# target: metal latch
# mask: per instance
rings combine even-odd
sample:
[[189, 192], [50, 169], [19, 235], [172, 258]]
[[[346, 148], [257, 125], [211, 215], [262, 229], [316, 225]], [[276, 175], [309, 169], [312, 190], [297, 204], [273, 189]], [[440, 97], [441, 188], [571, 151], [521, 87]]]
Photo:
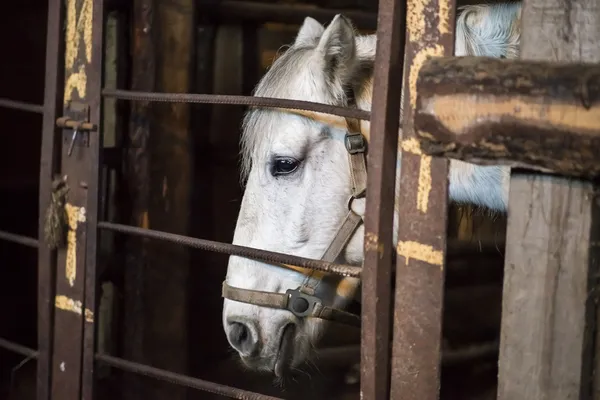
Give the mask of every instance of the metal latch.
[[69, 143], [68, 156], [71, 156], [74, 147], [79, 137], [79, 145], [87, 147], [89, 144], [89, 132], [93, 132], [97, 131], [97, 125], [89, 122], [89, 106], [75, 101], [70, 101], [67, 107], [67, 116], [60, 117], [56, 121], [57, 126], [64, 129], [72, 129], [72, 134], [69, 141], [68, 131], [63, 134], [63, 143]]

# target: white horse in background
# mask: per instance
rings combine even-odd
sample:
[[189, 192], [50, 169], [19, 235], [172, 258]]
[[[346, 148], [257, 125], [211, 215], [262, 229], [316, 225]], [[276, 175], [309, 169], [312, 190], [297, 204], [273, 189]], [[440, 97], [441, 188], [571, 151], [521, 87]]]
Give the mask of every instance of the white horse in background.
[[[344, 141], [345, 125], [325, 123], [296, 114], [275, 109], [257, 109], [247, 113], [243, 126], [243, 175], [246, 185], [234, 237], [235, 244], [316, 259], [322, 256], [347, 212], [347, 204], [351, 191], [350, 167]], [[306, 18], [293, 44], [276, 60], [257, 86], [255, 95], [317, 102], [346, 107], [348, 89], [354, 90], [357, 107], [370, 112], [376, 40], [376, 35], [358, 36], [347, 19], [338, 14], [326, 28], [311, 17]], [[271, 372], [279, 377], [306, 361], [326, 326], [326, 322], [316, 318], [299, 318], [288, 310], [266, 307], [225, 298], [223, 309], [223, 324], [229, 343], [239, 354], [245, 365], [251, 369]], [[226, 281], [228, 286], [265, 292], [282, 293], [298, 287], [307, 280], [318, 280], [318, 295], [324, 304], [341, 309], [346, 308], [359, 292], [360, 279], [319, 273], [310, 275], [299, 267], [291, 269], [233, 256], [229, 260]], [[513, 58], [518, 57], [521, 3], [504, 4], [468, 6], [459, 10], [456, 27], [455, 54]], [[449, 195], [451, 201], [474, 204], [502, 213], [507, 209], [509, 168], [497, 166], [482, 167], [450, 160]], [[337, 261], [358, 266], [363, 260], [363, 225], [355, 232]], [[352, 203], [352, 210], [364, 217], [364, 198]], [[362, 121], [362, 132], [368, 131], [369, 121]], [[396, 212], [394, 224], [403, 217]]]

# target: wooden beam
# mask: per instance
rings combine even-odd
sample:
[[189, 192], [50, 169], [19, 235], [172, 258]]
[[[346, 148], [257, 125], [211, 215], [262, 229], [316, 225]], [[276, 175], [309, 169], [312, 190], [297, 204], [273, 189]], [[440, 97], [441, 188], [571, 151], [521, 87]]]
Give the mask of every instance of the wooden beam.
[[[505, 266], [499, 373], [498, 400], [526, 399], [537, 400], [591, 399], [593, 390], [594, 332], [596, 328], [597, 280], [599, 257], [599, 210], [598, 187], [593, 184], [570, 179], [513, 171], [511, 176]], [[528, 0], [524, 2], [521, 58], [525, 59], [564, 62], [600, 62], [600, 9], [593, 0]], [[552, 99], [559, 101], [564, 97], [559, 93], [552, 93]], [[582, 115], [578, 120], [586, 120]]]
[[481, 164], [506, 164], [574, 176], [591, 177], [600, 176], [600, 64], [582, 63], [560, 63], [532, 60], [507, 60], [477, 57], [452, 58], [446, 57], [429, 59], [419, 72], [417, 113], [415, 123], [423, 151], [430, 155], [443, 156]]

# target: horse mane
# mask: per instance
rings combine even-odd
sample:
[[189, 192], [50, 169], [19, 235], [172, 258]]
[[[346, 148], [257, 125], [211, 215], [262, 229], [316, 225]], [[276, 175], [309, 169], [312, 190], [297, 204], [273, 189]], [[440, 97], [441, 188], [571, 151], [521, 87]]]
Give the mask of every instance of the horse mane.
[[[376, 35], [370, 35], [356, 35], [356, 53], [358, 61], [351, 74], [348, 85], [340, 91], [331, 87], [316, 87], [318, 79], [305, 79], [300, 81], [302, 91], [289, 82], [300, 73], [307, 74], [307, 78], [319, 73], [311, 62], [311, 52], [317, 44], [318, 38], [313, 41], [289, 46], [274, 62], [253, 91], [254, 96], [281, 98], [323, 102], [327, 104], [347, 106], [350, 92], [358, 96], [371, 89], [376, 49]], [[455, 56], [469, 55], [508, 58], [515, 58], [519, 55], [521, 1], [511, 1], [506, 3], [462, 6], [458, 10], [455, 35]], [[242, 123], [241, 150], [241, 184], [247, 180], [253, 161], [260, 156], [262, 148], [270, 139], [270, 135], [283, 122], [284, 112], [268, 109], [251, 109], [245, 115]], [[318, 100], [306, 97], [307, 93], [318, 93], [326, 98]], [[295, 117], [308, 124], [312, 121], [296, 115]]]

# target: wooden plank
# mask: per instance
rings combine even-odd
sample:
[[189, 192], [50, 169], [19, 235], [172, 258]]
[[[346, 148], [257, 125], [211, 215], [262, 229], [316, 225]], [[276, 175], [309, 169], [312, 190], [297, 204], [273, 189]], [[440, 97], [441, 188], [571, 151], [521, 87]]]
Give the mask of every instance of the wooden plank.
[[454, 49], [454, 28], [456, 5], [455, 0], [410, 0], [407, 4], [407, 43], [405, 55], [406, 63], [404, 85], [401, 173], [398, 204], [399, 222], [398, 238], [391, 381], [391, 399], [413, 400], [433, 400], [439, 398], [443, 300], [445, 273], [448, 197], [448, 160], [443, 158], [432, 158], [415, 149], [411, 144], [416, 139], [412, 121], [416, 105], [416, 78], [424, 60], [429, 56], [436, 57], [453, 55]]
[[[150, 102], [131, 102], [130, 107], [127, 147], [125, 155], [125, 169], [123, 175], [124, 195], [122, 199], [122, 207], [119, 214], [123, 216], [123, 223], [142, 228], [149, 228], [148, 212], [150, 200], [150, 154], [149, 150], [150, 124], [152, 111]], [[147, 328], [144, 323], [145, 315], [145, 291], [144, 282], [148, 259], [148, 249], [152, 244], [147, 240], [136, 237], [125, 237], [121, 254], [125, 254], [123, 262], [124, 266], [123, 309], [122, 317], [123, 331], [122, 347], [124, 358], [136, 362], [145, 362], [144, 334]], [[155, 27], [154, 18], [154, 0], [134, 0], [132, 8], [131, 63], [131, 90], [155, 91], [155, 72], [156, 66], [153, 36]], [[123, 398], [131, 400], [145, 400], [145, 378], [135, 375], [130, 375], [123, 379]]]
[[[511, 178], [505, 269], [499, 373], [498, 400], [526, 399], [537, 400], [589, 399], [592, 389], [593, 333], [596, 327], [596, 314], [597, 293], [595, 287], [599, 258], [598, 250], [599, 230], [597, 186], [575, 180], [513, 171]], [[600, 62], [600, 9], [594, 0], [526, 0], [523, 8], [522, 58], [532, 60], [583, 62]]]
[[[144, 340], [145, 364], [187, 375], [189, 346], [188, 331], [188, 293], [189, 287], [190, 248], [154, 240], [148, 248], [148, 256], [144, 280]], [[190, 105], [183, 103], [176, 104], [160, 103], [152, 105], [149, 148], [150, 156], [150, 198], [148, 218], [150, 228], [184, 235], [189, 234], [189, 223], [192, 176]], [[190, 92], [194, 50], [194, 0], [157, 0], [154, 4], [156, 71], [155, 89], [159, 92], [172, 92], [183, 93]], [[145, 381], [147, 388], [144, 399], [186, 399], [188, 388], [167, 385], [156, 381]]]
[[420, 71], [417, 89], [419, 93], [415, 124], [424, 152], [431, 155], [448, 157], [481, 164], [496, 164], [500, 162], [532, 169], [548, 170], [571, 176], [592, 177], [600, 175], [600, 101], [600, 65], [581, 62], [569, 64], [532, 60], [507, 60], [492, 58], [471, 57], [451, 58], [430, 59]]

